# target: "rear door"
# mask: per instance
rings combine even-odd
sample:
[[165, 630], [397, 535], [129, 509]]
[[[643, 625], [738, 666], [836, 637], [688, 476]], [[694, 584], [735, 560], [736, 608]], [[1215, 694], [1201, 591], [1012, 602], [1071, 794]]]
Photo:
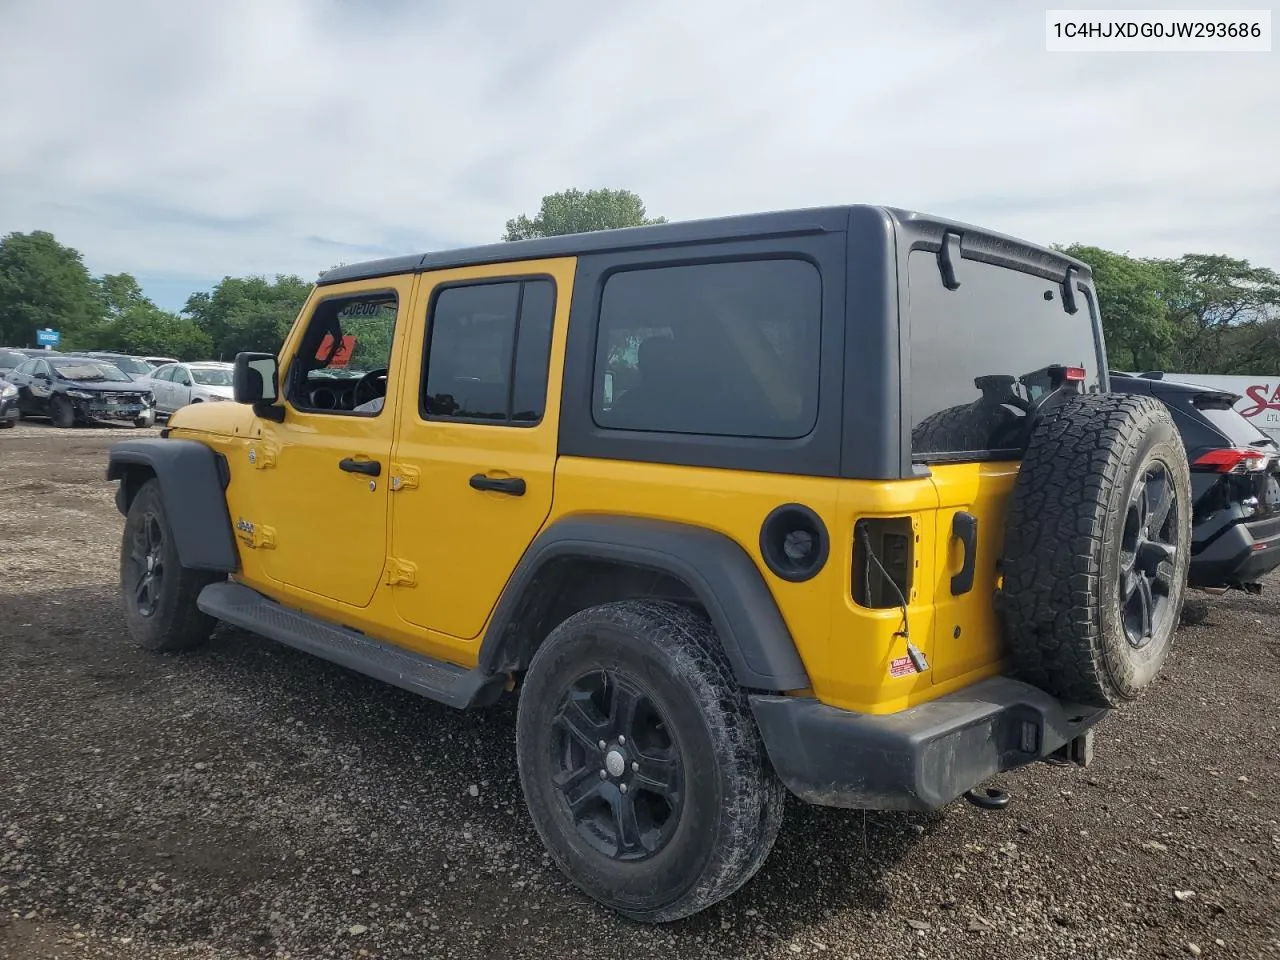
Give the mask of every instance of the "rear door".
[[170, 396], [171, 380], [174, 368], [171, 366], [164, 366], [156, 370], [152, 376], [150, 382], [154, 400], [158, 412], [167, 413], [172, 411]]
[[1084, 367], [1086, 392], [1100, 389], [1101, 354], [1089, 287], [1074, 279], [1074, 303], [1064, 303], [1064, 284], [1012, 267], [955, 257], [955, 285], [944, 284], [937, 253], [913, 249], [907, 261], [906, 321], [909, 333], [909, 396], [904, 398], [911, 412], [913, 461], [928, 472], [940, 500], [934, 523], [935, 581], [932, 586], [935, 608], [932, 681], [941, 684], [980, 670], [1003, 658], [1004, 640], [994, 603], [1008, 502], [1015, 483], [1025, 442], [1028, 404], [1042, 394], [1045, 368], [1054, 365]]
[[406, 371], [403, 410], [392, 460], [391, 581], [398, 615], [407, 623], [467, 641], [478, 636], [519, 560], [551, 510], [560, 408], [560, 367], [575, 267], [573, 258], [450, 270], [423, 275], [416, 309], [428, 322], [415, 324]]

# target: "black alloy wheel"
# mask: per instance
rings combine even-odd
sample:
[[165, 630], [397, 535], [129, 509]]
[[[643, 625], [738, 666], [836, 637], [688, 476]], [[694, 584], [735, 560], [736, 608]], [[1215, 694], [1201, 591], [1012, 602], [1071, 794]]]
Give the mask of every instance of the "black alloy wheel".
[[655, 855], [669, 842], [679, 821], [684, 785], [683, 759], [666, 717], [636, 679], [616, 668], [591, 671], [576, 679], [564, 693], [553, 721], [554, 734], [550, 739], [554, 783], [562, 802], [562, 813], [570, 819], [577, 834], [596, 851], [614, 860], [639, 861]]
[[134, 532], [130, 551], [128, 555], [131, 576], [126, 581], [126, 589], [131, 593], [134, 607], [139, 616], [146, 618], [152, 617], [158, 608], [165, 575], [165, 533], [159, 517], [154, 513], [146, 512]]
[[1155, 459], [1135, 486], [1127, 507], [1121, 543], [1119, 598], [1126, 640], [1136, 649], [1144, 648], [1163, 628], [1166, 621], [1176, 615], [1173, 602], [1175, 566], [1181, 525], [1169, 471], [1162, 462]]

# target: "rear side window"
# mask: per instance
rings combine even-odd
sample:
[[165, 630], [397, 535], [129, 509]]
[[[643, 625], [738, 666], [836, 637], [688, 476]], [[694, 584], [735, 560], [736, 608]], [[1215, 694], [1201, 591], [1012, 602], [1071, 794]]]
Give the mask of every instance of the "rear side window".
[[1205, 397], [1196, 399], [1193, 404], [1202, 417], [1231, 443], [1240, 446], [1259, 445], [1259, 441], [1266, 441], [1267, 435], [1259, 429], [1235, 409], [1228, 398]]
[[972, 460], [1020, 454], [1026, 406], [1040, 398], [1048, 387], [1047, 367], [1084, 367], [1083, 391], [1098, 392], [1100, 382], [1099, 359], [1089, 295], [1076, 291], [1077, 312], [1070, 314], [1063, 308], [1061, 284], [1009, 268], [963, 259], [956, 264], [957, 290], [944, 287], [935, 253], [917, 250], [908, 255], [908, 305], [910, 340], [910, 409], [912, 454], [915, 460]]
[[807, 435], [816, 424], [821, 323], [821, 277], [813, 263], [798, 259], [771, 259], [625, 270], [609, 276], [603, 290], [597, 339], [593, 409], [594, 422], [604, 428], [758, 438], [799, 438]]
[[555, 294], [554, 282], [545, 279], [448, 286], [435, 297], [430, 323], [422, 410], [423, 416], [529, 426], [541, 421], [545, 408]]

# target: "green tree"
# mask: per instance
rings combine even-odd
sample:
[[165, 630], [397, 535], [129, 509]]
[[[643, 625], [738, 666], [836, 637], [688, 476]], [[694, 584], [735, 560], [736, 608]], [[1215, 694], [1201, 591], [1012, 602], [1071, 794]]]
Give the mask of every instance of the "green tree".
[[1280, 322], [1280, 274], [1269, 268], [1252, 266], [1247, 260], [1220, 255], [1188, 254], [1164, 264], [1165, 281], [1162, 297], [1178, 339], [1177, 369], [1188, 372], [1239, 373], [1272, 373], [1280, 361], [1276, 330]]
[[1162, 298], [1168, 277], [1165, 262], [1137, 259], [1097, 247], [1077, 243], [1061, 248], [1063, 252], [1087, 263], [1092, 269], [1109, 359], [1112, 366], [1140, 371], [1162, 368], [1172, 360], [1177, 339], [1175, 327], [1169, 318], [1166, 304]]
[[213, 356], [229, 361], [240, 351], [256, 351], [277, 352], [310, 292], [312, 285], [296, 276], [277, 275], [272, 281], [262, 277], [235, 278], [225, 277], [211, 291], [192, 293], [182, 312], [209, 337]]
[[570, 189], [543, 197], [538, 215], [531, 219], [523, 213], [507, 222], [503, 240], [509, 241], [663, 223], [667, 222], [664, 217], [647, 218], [645, 204], [638, 195], [628, 190], [603, 188], [585, 191]]
[[211, 345], [209, 338], [192, 322], [156, 306], [142, 291], [136, 279], [128, 273], [106, 275], [96, 281], [96, 291], [101, 307], [101, 316], [97, 322], [72, 334], [64, 340], [65, 348], [109, 350], [135, 354], [172, 356], [185, 360], [207, 359]]
[[11, 345], [34, 345], [36, 329], [48, 327], [58, 330], [69, 340], [96, 324], [102, 316], [102, 304], [97, 288], [77, 250], [60, 244], [50, 232], [34, 231], [28, 234], [11, 233], [0, 239], [0, 343]]

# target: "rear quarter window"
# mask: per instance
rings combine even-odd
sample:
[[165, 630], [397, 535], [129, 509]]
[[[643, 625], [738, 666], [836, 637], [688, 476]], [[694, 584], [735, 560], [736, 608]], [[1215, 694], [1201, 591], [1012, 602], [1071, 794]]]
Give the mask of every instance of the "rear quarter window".
[[593, 415], [596, 425], [610, 429], [756, 438], [801, 438], [812, 432], [817, 416], [821, 322], [821, 276], [816, 266], [803, 259], [782, 258], [630, 269], [610, 275], [603, 289], [596, 351]]

